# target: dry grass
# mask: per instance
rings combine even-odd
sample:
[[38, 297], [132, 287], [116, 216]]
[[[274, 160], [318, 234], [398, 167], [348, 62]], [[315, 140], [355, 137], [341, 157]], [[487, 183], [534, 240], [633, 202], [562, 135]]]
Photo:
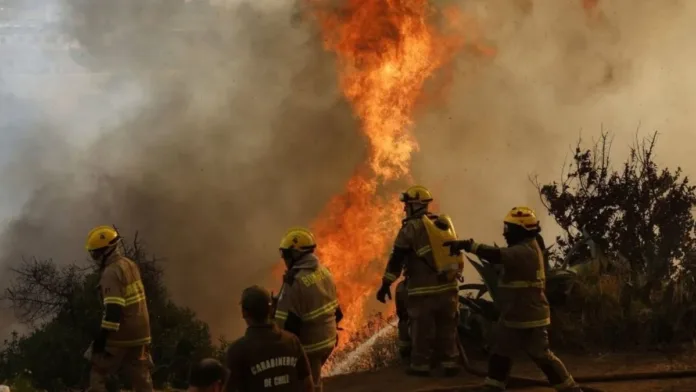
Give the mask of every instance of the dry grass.
[[[571, 349], [625, 349], [688, 342], [693, 340], [696, 325], [692, 305], [694, 297], [681, 280], [668, 281], [646, 295], [642, 294], [635, 286], [628, 284], [630, 275], [623, 271], [615, 271], [608, 275], [589, 274], [578, 279], [572, 287], [566, 305], [553, 310], [553, 326], [551, 337], [556, 346]], [[687, 296], [692, 300], [686, 301]]]

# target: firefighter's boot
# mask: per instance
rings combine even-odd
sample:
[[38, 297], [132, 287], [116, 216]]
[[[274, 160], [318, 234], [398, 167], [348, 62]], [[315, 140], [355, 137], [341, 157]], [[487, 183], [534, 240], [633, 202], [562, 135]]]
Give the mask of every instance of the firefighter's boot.
[[558, 391], [563, 392], [581, 392], [581, 390], [568, 371], [562, 361], [555, 356], [546, 345], [545, 349], [539, 350], [536, 353], [534, 350], [528, 351], [530, 355], [539, 368], [546, 376], [551, 386]]
[[490, 389], [483, 391], [504, 391], [506, 388], [506, 382], [512, 370], [512, 359], [509, 357], [496, 354], [492, 354], [489, 358], [488, 367], [488, 376], [485, 380], [484, 385], [489, 387]]

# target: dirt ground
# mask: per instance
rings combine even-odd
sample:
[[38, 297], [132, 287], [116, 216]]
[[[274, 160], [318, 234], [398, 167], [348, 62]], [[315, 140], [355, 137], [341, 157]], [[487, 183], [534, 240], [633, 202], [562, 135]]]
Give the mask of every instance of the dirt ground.
[[[669, 372], [696, 369], [696, 351], [678, 354], [661, 352], [649, 352], [625, 354], [612, 354], [588, 356], [560, 355], [573, 375], [577, 378], [626, 373]], [[466, 391], [468, 387], [474, 386], [480, 383], [481, 379], [467, 374], [451, 379], [447, 379], [435, 377], [423, 379], [405, 376], [402, 367], [396, 366], [378, 371], [337, 376], [326, 379], [324, 386], [325, 392], [387, 392]], [[656, 392], [660, 391], [683, 392], [696, 392], [696, 377], [667, 380], [652, 380], [586, 384], [595, 391], [614, 392]], [[535, 378], [543, 378], [540, 372], [527, 360], [521, 359], [516, 362], [514, 375]], [[507, 390], [544, 391], [552, 391], [552, 388], [529, 387], [525, 388], [510, 388]], [[484, 369], [486, 364], [476, 361], [475, 366], [480, 369]]]

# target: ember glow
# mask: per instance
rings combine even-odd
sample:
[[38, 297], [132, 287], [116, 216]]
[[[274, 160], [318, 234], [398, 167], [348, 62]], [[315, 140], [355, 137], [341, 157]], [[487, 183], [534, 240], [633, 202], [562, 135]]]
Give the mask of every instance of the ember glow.
[[[403, 214], [397, 195], [383, 189], [384, 185], [409, 179], [411, 154], [419, 148], [411, 132], [414, 107], [428, 78], [451, 58], [459, 40], [445, 36], [428, 21], [437, 15], [427, 0], [347, 0], [340, 9], [319, 0], [310, 0], [309, 8], [320, 25], [326, 49], [335, 53], [340, 73], [340, 87], [361, 121], [361, 130], [369, 144], [369, 156], [365, 166], [357, 169], [355, 175], [349, 180], [343, 193], [333, 198], [312, 226], [318, 241], [317, 253], [325, 265], [332, 271], [338, 287], [339, 297], [345, 316], [342, 326], [352, 335], [361, 328], [366, 316], [365, 306], [372, 298], [379, 284], [388, 253]], [[348, 341], [344, 336], [339, 343], [343, 347]], [[388, 306], [389, 312], [393, 312], [393, 306]]]

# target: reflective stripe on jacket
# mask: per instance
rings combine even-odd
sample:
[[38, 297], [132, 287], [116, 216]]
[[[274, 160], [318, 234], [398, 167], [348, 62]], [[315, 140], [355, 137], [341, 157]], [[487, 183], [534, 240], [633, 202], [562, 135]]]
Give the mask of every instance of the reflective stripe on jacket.
[[543, 252], [534, 238], [521, 243], [505, 248], [501, 248], [501, 261], [503, 265], [503, 272], [500, 277], [498, 285], [499, 289], [498, 300], [501, 311], [501, 320], [506, 327], [524, 329], [550, 325], [550, 309], [545, 293], [545, 269]]
[[100, 288], [104, 306], [112, 304], [123, 307], [121, 319], [119, 323], [102, 320], [101, 327], [110, 331], [107, 341], [107, 346], [120, 347], [133, 347], [151, 343], [149, 315], [146, 300], [145, 290], [142, 282], [139, 268], [134, 262], [124, 256], [118, 247], [106, 262], [100, 281]]
[[306, 353], [311, 353], [335, 347], [337, 336], [336, 311], [339, 305], [334, 280], [329, 270], [320, 264], [318, 258], [312, 253], [308, 253], [296, 262], [291, 271], [294, 277], [291, 283], [285, 282], [278, 303], [274, 318], [278, 325], [283, 329], [291, 313], [301, 320], [301, 325], [298, 335]]

